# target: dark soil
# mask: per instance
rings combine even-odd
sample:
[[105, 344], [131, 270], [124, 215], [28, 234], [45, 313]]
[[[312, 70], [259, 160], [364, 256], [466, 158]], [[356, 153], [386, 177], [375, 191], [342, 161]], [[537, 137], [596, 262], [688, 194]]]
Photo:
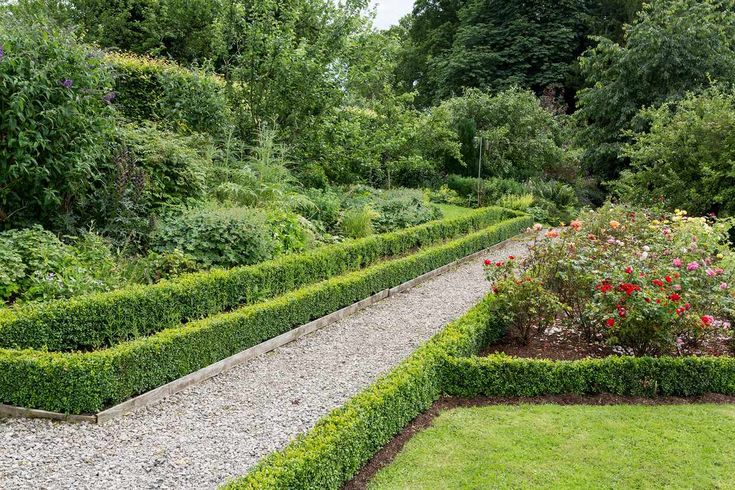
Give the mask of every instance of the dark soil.
[[[504, 339], [499, 342], [488, 347], [480, 354], [484, 356], [501, 353], [516, 357], [523, 358], [560, 360], [577, 360], [587, 358], [599, 358], [623, 353], [602, 342], [589, 342], [582, 336], [572, 331], [561, 328], [556, 328], [532, 339], [527, 345], [523, 345], [512, 339]], [[732, 352], [728, 344], [729, 339], [712, 335], [704, 339], [697, 345], [683, 345], [680, 352], [672, 352], [671, 356], [688, 355], [731, 356]]]
[[716, 404], [735, 404], [735, 396], [712, 394], [694, 397], [657, 397], [653, 398], [624, 396], [605, 394], [598, 395], [551, 395], [535, 397], [488, 397], [462, 398], [444, 397], [438, 401], [428, 410], [417, 417], [373, 457], [360, 471], [355, 477], [344, 485], [343, 490], [365, 490], [373, 477], [383, 468], [389, 465], [404, 446], [413, 436], [432, 425], [434, 419], [443, 411], [455, 408], [463, 408], [499, 405], [538, 404], [576, 405], [589, 405], [598, 406], [628, 404], [656, 406], [654, 405], [676, 405], [709, 403]]

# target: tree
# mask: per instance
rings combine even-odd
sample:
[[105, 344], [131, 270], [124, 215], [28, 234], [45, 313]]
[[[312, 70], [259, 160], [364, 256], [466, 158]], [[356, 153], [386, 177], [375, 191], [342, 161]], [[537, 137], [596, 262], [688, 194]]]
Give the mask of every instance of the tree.
[[547, 167], [558, 164], [563, 158], [563, 151], [558, 140], [559, 130], [557, 123], [551, 114], [540, 106], [539, 101], [534, 93], [513, 87], [494, 96], [477, 89], [468, 89], [463, 96], [450, 99], [440, 105], [438, 109], [449, 112], [453, 127], [461, 140], [463, 160], [467, 163], [467, 171], [456, 165], [448, 165], [451, 170], [475, 176], [479, 158], [478, 147], [475, 137], [482, 137], [484, 141], [482, 177], [496, 177], [523, 180], [538, 175]]
[[735, 77], [735, 2], [728, 0], [655, 0], [640, 13], [635, 23], [626, 30], [624, 46], [607, 39], [598, 37], [599, 44], [585, 53], [581, 60], [581, 67], [586, 80], [586, 88], [580, 91], [578, 118], [587, 125], [581, 136], [581, 142], [587, 149], [583, 159], [587, 170], [602, 180], [613, 179], [629, 164], [621, 149], [629, 140], [625, 130], [645, 130], [645, 122], [637, 119], [636, 115], [642, 107], [658, 105], [666, 101], [681, 99], [687, 92], [704, 90], [716, 80], [729, 81]]
[[670, 209], [678, 208], [685, 209], [695, 216], [713, 212], [730, 216], [735, 215], [735, 92], [714, 88], [699, 95], [689, 94], [682, 100], [665, 104], [657, 108], [643, 110], [639, 117], [650, 122], [650, 131], [632, 134], [633, 143], [624, 146], [624, 153], [631, 161], [631, 168], [623, 173], [621, 179], [615, 186], [617, 193], [626, 200], [646, 205], [662, 205]]

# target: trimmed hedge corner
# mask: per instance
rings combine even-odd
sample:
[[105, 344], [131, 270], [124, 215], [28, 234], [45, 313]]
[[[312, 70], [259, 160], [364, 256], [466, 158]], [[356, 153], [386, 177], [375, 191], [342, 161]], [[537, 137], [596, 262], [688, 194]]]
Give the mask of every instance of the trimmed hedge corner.
[[298, 438], [283, 450], [266, 457], [248, 474], [225, 485], [226, 490], [266, 489], [339, 489], [388, 442], [414, 418], [427, 409], [442, 395], [470, 397], [481, 396], [535, 396], [566, 393], [581, 394], [607, 393], [642, 396], [689, 396], [707, 393], [735, 394], [735, 359], [703, 357], [679, 358], [648, 358], [616, 357], [575, 361], [551, 361], [513, 358], [506, 356], [476, 357], [484, 347], [499, 340], [505, 334], [505, 327], [490, 315], [493, 297], [489, 296], [464, 316], [448, 326], [387, 375], [318, 422], [314, 429]]
[[106, 293], [93, 294], [76, 298], [22, 306], [0, 316], [0, 348], [21, 349], [27, 348], [57, 351], [94, 350], [159, 332], [167, 328], [277, 296], [314, 283], [367, 267], [383, 260], [480, 230], [506, 219], [515, 218], [516, 232], [531, 223], [528, 216], [502, 208], [492, 207], [478, 210], [464, 217], [437, 221], [395, 232], [323, 247], [301, 254], [289, 255], [251, 266], [186, 275], [180, 278], [148, 286], [134, 286]]
[[387, 288], [393, 287], [511, 237], [528, 226], [530, 218], [524, 215], [501, 222], [456, 240], [422, 250], [412, 255], [384, 262], [290, 292], [270, 300], [164, 330], [154, 335], [119, 344], [110, 348], [91, 352], [51, 353], [39, 350], [0, 350], [0, 399], [7, 404], [76, 414], [96, 411], [162, 385], [283, 333], [291, 329], [361, 300]]

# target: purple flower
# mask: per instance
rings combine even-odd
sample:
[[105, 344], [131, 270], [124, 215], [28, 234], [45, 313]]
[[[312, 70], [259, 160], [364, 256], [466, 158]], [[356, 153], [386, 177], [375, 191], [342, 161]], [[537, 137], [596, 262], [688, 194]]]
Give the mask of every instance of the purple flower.
[[698, 262], [690, 262], [687, 266], [687, 270], [689, 271], [693, 271], [699, 269], [700, 266]]
[[67, 89], [70, 89], [73, 85], [73, 80], [69, 79], [65, 79], [61, 81], [60, 80], [60, 85]]
[[0, 62], [3, 59], [4, 55], [4, 46], [2, 45], [0, 45]]
[[722, 282], [720, 285], [720, 289], [723, 290], [727, 290], [728, 288], [728, 284], [726, 282]]
[[116, 93], [114, 92], [108, 92], [102, 97], [103, 101], [104, 101], [109, 104], [116, 98]]

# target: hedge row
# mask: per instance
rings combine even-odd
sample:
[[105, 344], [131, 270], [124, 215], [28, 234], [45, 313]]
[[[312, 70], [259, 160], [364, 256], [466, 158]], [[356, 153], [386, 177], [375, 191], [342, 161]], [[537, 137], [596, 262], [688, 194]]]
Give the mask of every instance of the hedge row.
[[216, 138], [224, 138], [231, 123], [230, 109], [223, 79], [203, 69], [188, 69], [169, 61], [130, 54], [112, 53], [105, 56], [106, 61], [110, 64], [115, 76], [115, 93], [114, 106], [128, 119], [135, 122], [153, 121], [175, 131], [185, 134], [196, 132], [210, 134]]
[[490, 314], [492, 297], [488, 297], [459, 320], [452, 323], [387, 375], [321, 420], [313, 429], [290, 444], [287, 448], [264, 459], [247, 475], [224, 486], [229, 490], [254, 489], [338, 489], [346, 482], [407, 424], [444, 394], [467, 397], [484, 396], [531, 396], [568, 393], [583, 394], [606, 393], [649, 396], [664, 395], [690, 396], [708, 393], [735, 394], [735, 359], [698, 357], [684, 358], [643, 358], [621, 357], [575, 361], [552, 361], [521, 359], [499, 356], [487, 358], [475, 357], [486, 346], [504, 336], [505, 326]]
[[121, 344], [108, 349], [85, 353], [51, 353], [34, 350], [0, 350], [0, 397], [3, 403], [73, 413], [93, 412], [164, 384], [285, 332], [292, 328], [356, 302], [513, 236], [529, 225], [529, 217], [522, 216], [505, 221], [451, 242], [435, 246], [406, 257], [383, 262], [368, 268], [321, 282], [257, 304], [162, 331], [155, 335]]
[[0, 347], [18, 349], [29, 348], [56, 351], [91, 350], [159, 332], [167, 328], [277, 296], [304, 286], [369, 266], [383, 260], [475, 231], [520, 214], [500, 208], [484, 208], [460, 218], [437, 221], [387, 234], [376, 235], [362, 239], [323, 247], [301, 254], [286, 256], [251, 266], [187, 275], [178, 279], [149, 286], [134, 286], [115, 291], [38, 304], [30, 304], [0, 315]]
[[228, 490], [243, 489], [338, 489], [356, 473], [379, 450], [413, 419], [432, 405], [441, 395], [443, 366], [448, 355], [467, 355], [479, 352], [485, 336], [485, 323], [488, 308], [486, 300], [473, 308], [463, 317], [452, 323], [384, 377], [318, 422], [313, 429], [293, 442], [288, 447], [265, 458], [248, 475], [225, 486]]

